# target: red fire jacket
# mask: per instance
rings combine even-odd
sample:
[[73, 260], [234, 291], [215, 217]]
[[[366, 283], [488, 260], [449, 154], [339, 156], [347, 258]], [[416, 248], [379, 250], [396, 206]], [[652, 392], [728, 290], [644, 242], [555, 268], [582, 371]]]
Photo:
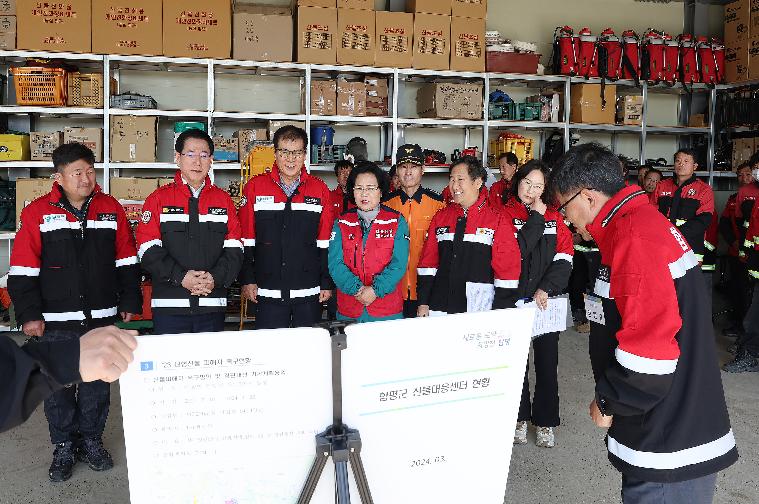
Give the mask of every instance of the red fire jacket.
[[508, 181], [502, 178], [496, 182], [490, 187], [488, 197], [488, 203], [496, 209], [504, 207], [503, 198], [503, 194], [509, 192], [511, 185], [510, 181]]

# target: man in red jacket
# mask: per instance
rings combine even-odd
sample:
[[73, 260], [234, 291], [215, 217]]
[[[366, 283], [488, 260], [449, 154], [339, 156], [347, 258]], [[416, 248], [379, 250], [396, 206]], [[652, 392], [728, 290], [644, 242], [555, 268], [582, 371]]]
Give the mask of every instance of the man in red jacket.
[[693, 250], [676, 225], [660, 214], [637, 184], [626, 188], [616, 157], [607, 149], [597, 144], [584, 144], [571, 149], [558, 160], [551, 175], [551, 187], [560, 204], [560, 210], [586, 239], [594, 238], [601, 252], [603, 273], [598, 276], [595, 292], [612, 303], [602, 303], [596, 318], [604, 320], [617, 343], [613, 356], [598, 356], [603, 360], [589, 414], [598, 426], [608, 428], [607, 445], [609, 460], [622, 474], [622, 497], [625, 504], [660, 502], [691, 504], [712, 502], [717, 473], [736, 462], [738, 455], [724, 396], [703, 277]]

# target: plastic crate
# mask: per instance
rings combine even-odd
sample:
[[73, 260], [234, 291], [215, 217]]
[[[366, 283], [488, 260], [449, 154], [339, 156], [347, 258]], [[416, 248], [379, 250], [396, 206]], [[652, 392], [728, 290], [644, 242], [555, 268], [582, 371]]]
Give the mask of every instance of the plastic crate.
[[110, 107], [124, 109], [157, 109], [157, 104], [156, 100], [149, 96], [131, 93], [125, 93], [123, 94], [111, 96], [110, 101]]
[[65, 106], [67, 99], [67, 72], [61, 68], [31, 67], [14, 67], [9, 70], [14, 77], [14, 85], [16, 93], [16, 101], [18, 105], [35, 106]]
[[104, 103], [104, 83], [102, 74], [88, 74], [77, 72], [70, 72], [67, 77], [67, 106], [74, 106], [96, 108], [102, 108]]

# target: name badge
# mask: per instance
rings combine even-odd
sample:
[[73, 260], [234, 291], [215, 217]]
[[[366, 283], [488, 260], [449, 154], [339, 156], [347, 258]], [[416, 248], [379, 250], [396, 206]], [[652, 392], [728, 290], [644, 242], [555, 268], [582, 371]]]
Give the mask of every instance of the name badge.
[[603, 309], [602, 298], [591, 295], [585, 295], [585, 312], [588, 320], [601, 325], [605, 325], [605, 318]]

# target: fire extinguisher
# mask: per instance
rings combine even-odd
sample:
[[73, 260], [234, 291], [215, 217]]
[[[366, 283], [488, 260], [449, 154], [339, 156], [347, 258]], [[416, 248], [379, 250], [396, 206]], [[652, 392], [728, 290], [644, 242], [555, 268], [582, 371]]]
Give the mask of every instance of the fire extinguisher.
[[598, 59], [599, 63], [599, 75], [603, 78], [614, 81], [621, 78], [623, 50], [620, 40], [611, 28], [607, 28], [602, 33], [599, 39]]
[[643, 38], [641, 46], [641, 77], [653, 84], [659, 83], [663, 80], [664, 58], [664, 41], [661, 34], [655, 30], [650, 29]]
[[590, 78], [598, 77], [597, 37], [593, 35], [589, 28], [585, 27], [578, 34], [579, 38], [578, 65], [578, 74], [583, 77]]
[[680, 81], [685, 85], [701, 82], [700, 81], [698, 55], [696, 49], [696, 45], [691, 34], [681, 34], [678, 38], [680, 45]]
[[622, 79], [633, 79], [637, 82], [640, 77], [640, 42], [636, 33], [630, 29], [622, 33], [623, 54], [622, 65]]
[[725, 46], [722, 41], [716, 38], [711, 39], [712, 54], [714, 59], [716, 79], [717, 83], [725, 83]]
[[678, 81], [680, 64], [680, 49], [679, 42], [672, 37], [671, 35], [664, 33], [662, 38], [664, 42], [664, 56], [663, 81], [669, 85], [673, 86]]
[[699, 36], [696, 40], [696, 48], [699, 66], [699, 75], [701, 82], [705, 83], [712, 86], [718, 83], [717, 65], [712, 43], [705, 36]]
[[575, 39], [573, 30], [570, 26], [556, 27], [554, 36], [553, 55], [553, 68], [555, 74], [575, 76], [577, 73], [577, 51], [575, 47]]

